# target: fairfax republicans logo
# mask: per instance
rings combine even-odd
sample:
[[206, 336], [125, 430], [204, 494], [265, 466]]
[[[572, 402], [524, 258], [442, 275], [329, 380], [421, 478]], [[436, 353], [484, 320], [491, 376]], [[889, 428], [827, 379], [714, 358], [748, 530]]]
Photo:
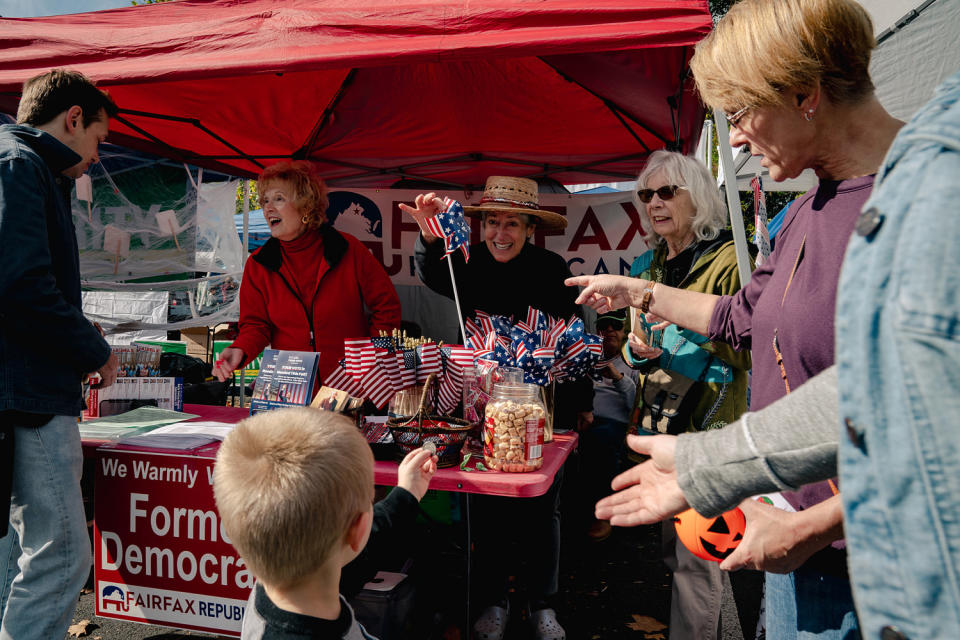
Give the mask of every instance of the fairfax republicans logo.
[[128, 612], [129, 608], [128, 599], [133, 594], [124, 592], [121, 588], [115, 585], [107, 585], [102, 590], [100, 599], [101, 605], [101, 610], [105, 612], [112, 608], [115, 612], [122, 613]]
[[367, 197], [351, 191], [332, 191], [328, 194], [329, 204], [326, 214], [329, 221], [336, 229], [350, 234], [362, 241], [368, 241], [382, 239], [382, 215], [379, 208], [372, 200]]

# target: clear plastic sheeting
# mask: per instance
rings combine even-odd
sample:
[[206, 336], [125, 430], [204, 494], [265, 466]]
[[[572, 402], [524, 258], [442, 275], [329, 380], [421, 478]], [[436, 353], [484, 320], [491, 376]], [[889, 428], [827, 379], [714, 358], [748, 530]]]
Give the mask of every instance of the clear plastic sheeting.
[[166, 338], [166, 332], [161, 329], [146, 329], [115, 332], [118, 326], [123, 330], [124, 324], [133, 321], [162, 327], [166, 321], [170, 295], [165, 291], [84, 291], [83, 296], [83, 304], [84, 312], [88, 319], [112, 330], [108, 336], [110, 343], [115, 345], [128, 344], [137, 340], [162, 340]]
[[[87, 187], [79, 180], [71, 201], [79, 251], [85, 313], [109, 334], [146, 330], [166, 330], [236, 321], [239, 316], [238, 293], [245, 256], [233, 222], [237, 182], [202, 183], [202, 171], [195, 175], [184, 167], [156, 166], [147, 169], [113, 170], [112, 175], [96, 164], [90, 171], [91, 184]], [[123, 292], [109, 303], [110, 296], [89, 294]]]

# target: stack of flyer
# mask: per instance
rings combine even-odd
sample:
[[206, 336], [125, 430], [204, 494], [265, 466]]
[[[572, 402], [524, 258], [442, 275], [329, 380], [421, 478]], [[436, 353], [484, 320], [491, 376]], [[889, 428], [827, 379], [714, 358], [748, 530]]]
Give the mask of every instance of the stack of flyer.
[[265, 349], [251, 398], [250, 407], [251, 416], [260, 411], [292, 406], [306, 406], [312, 399], [317, 372], [319, 354], [312, 352], [288, 351]]
[[120, 366], [115, 384], [102, 389], [90, 387], [85, 398], [87, 404], [86, 419], [116, 415], [144, 406], [150, 406], [177, 411], [183, 410], [183, 379], [179, 377], [158, 377], [161, 348], [153, 345], [136, 344], [111, 347], [117, 356]]

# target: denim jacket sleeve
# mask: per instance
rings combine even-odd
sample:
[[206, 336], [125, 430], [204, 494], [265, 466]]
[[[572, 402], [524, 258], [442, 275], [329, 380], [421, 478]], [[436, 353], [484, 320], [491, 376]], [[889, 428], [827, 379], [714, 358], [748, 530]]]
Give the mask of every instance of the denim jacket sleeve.
[[960, 391], [960, 217], [957, 213], [960, 190], [960, 75], [956, 73], [896, 137], [847, 249], [838, 292], [836, 331], [840, 429], [839, 465], [851, 575], [864, 637], [878, 637], [885, 625], [896, 625], [909, 637], [960, 638], [960, 579], [955, 568], [960, 566], [960, 448], [957, 443]]

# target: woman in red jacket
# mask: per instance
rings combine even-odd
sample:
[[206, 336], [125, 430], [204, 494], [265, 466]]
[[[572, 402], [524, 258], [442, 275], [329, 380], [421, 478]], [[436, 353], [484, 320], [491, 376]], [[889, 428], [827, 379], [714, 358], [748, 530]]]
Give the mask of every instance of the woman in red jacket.
[[236, 340], [224, 350], [213, 371], [219, 380], [225, 381], [267, 347], [284, 350], [315, 351], [320, 354], [318, 374], [321, 379], [329, 374], [343, 356], [343, 338], [379, 335], [380, 330], [390, 331], [401, 324], [401, 306], [396, 291], [383, 267], [359, 240], [326, 224], [327, 189], [308, 161], [280, 162], [265, 169], [257, 183], [264, 216], [271, 230], [271, 239], [249, 257], [245, 265], [240, 295], [240, 332]]

